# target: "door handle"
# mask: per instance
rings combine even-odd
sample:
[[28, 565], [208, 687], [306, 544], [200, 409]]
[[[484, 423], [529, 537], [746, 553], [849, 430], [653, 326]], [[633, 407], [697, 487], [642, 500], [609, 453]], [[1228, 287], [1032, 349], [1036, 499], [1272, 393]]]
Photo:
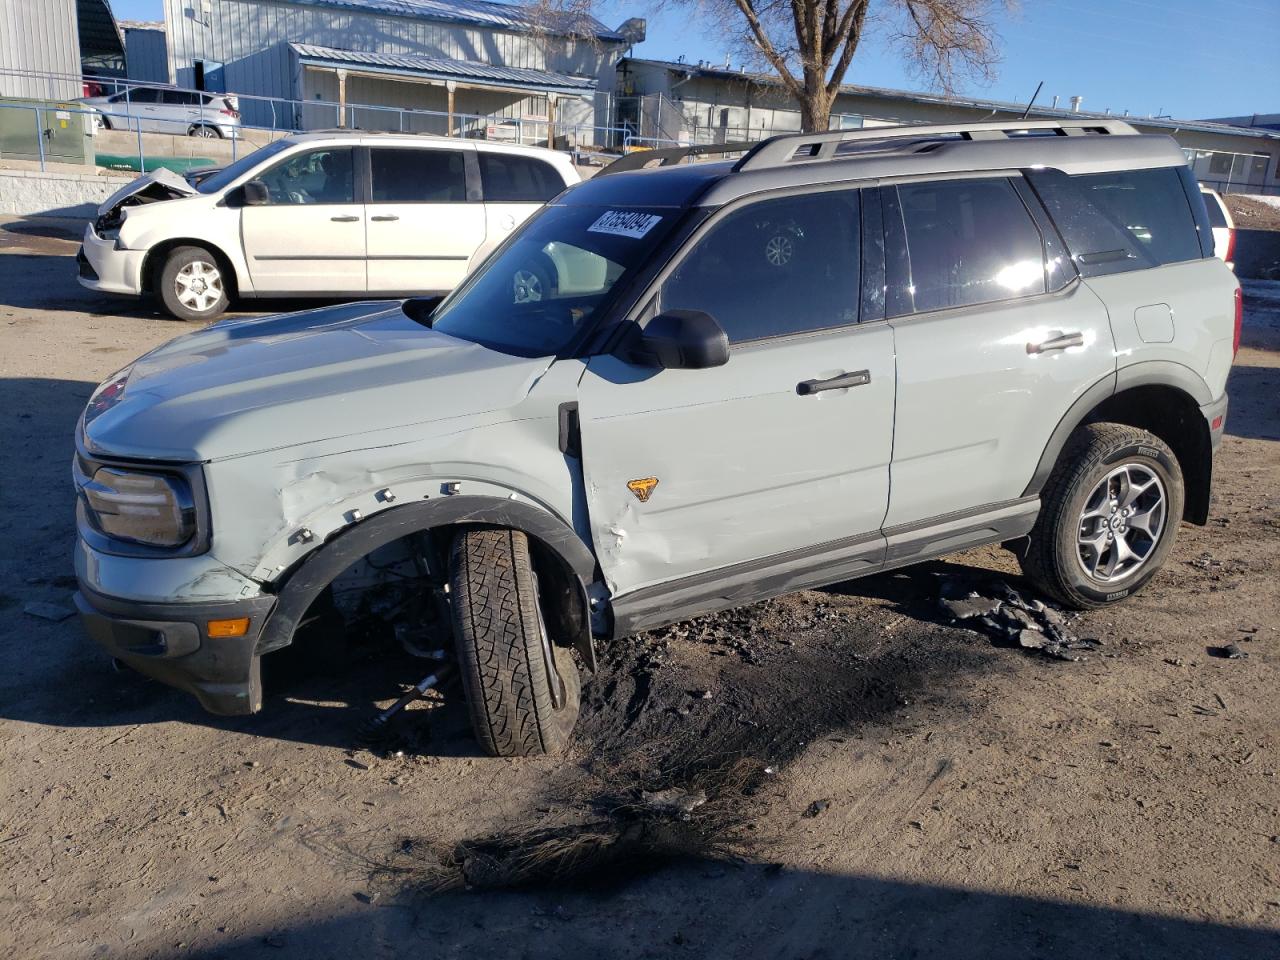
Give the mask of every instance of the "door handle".
[[398, 221], [400, 217], [393, 215], [377, 215], [370, 218], [373, 222], [389, 222]]
[[1039, 343], [1027, 343], [1026, 348], [1027, 354], [1034, 355], [1056, 350], [1062, 350], [1074, 347], [1080, 347], [1084, 345], [1083, 334], [1079, 332], [1063, 333], [1059, 331], [1051, 331], [1049, 338]]
[[802, 396], [812, 395], [826, 390], [845, 389], [868, 384], [871, 380], [869, 370], [862, 370], [839, 375], [826, 379], [812, 379], [800, 382], [796, 387], [796, 392]]
[[359, 216], [351, 215], [345, 216], [335, 216], [330, 218], [332, 222], [356, 222], [361, 219]]

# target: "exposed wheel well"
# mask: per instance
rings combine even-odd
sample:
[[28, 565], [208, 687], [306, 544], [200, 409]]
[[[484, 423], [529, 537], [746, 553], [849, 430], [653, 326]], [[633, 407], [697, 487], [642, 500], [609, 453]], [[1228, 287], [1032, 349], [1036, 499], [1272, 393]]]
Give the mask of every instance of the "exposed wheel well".
[[1203, 526], [1208, 521], [1212, 473], [1212, 444], [1208, 425], [1195, 400], [1187, 393], [1175, 387], [1163, 385], [1143, 385], [1124, 390], [1100, 403], [1085, 418], [1084, 423], [1111, 422], [1124, 424], [1144, 429], [1163, 440], [1173, 450], [1183, 474], [1186, 490], [1183, 520]]
[[157, 281], [170, 253], [177, 248], [185, 246], [197, 247], [206, 250], [215, 258], [222, 273], [228, 297], [234, 299], [238, 294], [238, 276], [229, 258], [221, 249], [207, 241], [189, 238], [180, 238], [162, 241], [151, 248], [148, 252], [142, 268], [142, 279], [143, 291], [147, 293], [155, 293], [157, 289]]

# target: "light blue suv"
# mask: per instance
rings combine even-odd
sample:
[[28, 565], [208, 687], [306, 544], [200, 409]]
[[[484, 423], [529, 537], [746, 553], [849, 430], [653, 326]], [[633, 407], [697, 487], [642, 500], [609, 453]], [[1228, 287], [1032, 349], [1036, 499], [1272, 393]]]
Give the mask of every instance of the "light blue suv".
[[88, 631], [123, 662], [192, 692], [215, 713], [251, 713], [262, 707], [261, 657], [290, 643], [304, 619], [345, 616], [355, 592], [392, 589], [421, 614], [421, 628], [451, 634], [478, 738], [495, 755], [553, 752], [565, 745], [577, 715], [579, 668], [594, 668], [596, 643], [704, 612], [893, 568], [980, 544], [1007, 543], [1039, 589], [1069, 607], [1094, 607], [1130, 596], [1161, 568], [1181, 521], [1207, 522], [1213, 461], [1227, 410], [1225, 383], [1239, 341], [1240, 301], [1235, 277], [1213, 254], [1213, 236], [1198, 189], [1172, 139], [1138, 134], [1121, 121], [1078, 120], [839, 131], [772, 138], [733, 161], [680, 164], [688, 149], [632, 157], [558, 197], [517, 231], [447, 298], [347, 305], [264, 319], [226, 321], [160, 347], [107, 381], [90, 400], [77, 435], [79, 602]]

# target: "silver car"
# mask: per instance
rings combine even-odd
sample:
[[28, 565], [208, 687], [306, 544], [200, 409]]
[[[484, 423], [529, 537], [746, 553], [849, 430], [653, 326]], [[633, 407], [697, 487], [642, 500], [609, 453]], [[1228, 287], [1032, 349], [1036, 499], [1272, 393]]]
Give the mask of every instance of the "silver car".
[[134, 87], [126, 91], [106, 96], [84, 98], [80, 102], [94, 109], [104, 129], [165, 133], [211, 138], [231, 138], [237, 136], [242, 122], [237, 99], [234, 95], [165, 87]]
[[[262, 707], [261, 657], [292, 643], [300, 623], [346, 620], [346, 600], [367, 588], [419, 616], [409, 633], [451, 642], [480, 744], [498, 756], [552, 752], [564, 747], [579, 711], [579, 668], [594, 669], [596, 644], [705, 612], [886, 570], [987, 543], [1005, 543], [1042, 593], [1071, 608], [1101, 607], [1130, 597], [1161, 570], [1182, 521], [1205, 525], [1241, 317], [1237, 280], [1217, 257], [1202, 198], [1178, 145], [1113, 119], [820, 132], [772, 138], [737, 161], [676, 165], [685, 149], [634, 155], [559, 196], [525, 223], [448, 297], [339, 306], [273, 318], [226, 321], [168, 343], [112, 376], [90, 399], [77, 431], [79, 606], [88, 631], [122, 662], [192, 692], [215, 713], [253, 713]], [[538, 297], [522, 296], [521, 277], [539, 277]]]

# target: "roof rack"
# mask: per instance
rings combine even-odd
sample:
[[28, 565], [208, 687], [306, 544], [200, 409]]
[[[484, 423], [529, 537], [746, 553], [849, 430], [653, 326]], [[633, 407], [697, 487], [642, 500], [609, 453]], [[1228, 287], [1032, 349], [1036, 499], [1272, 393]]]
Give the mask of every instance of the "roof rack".
[[767, 168], [793, 163], [833, 160], [841, 144], [861, 141], [912, 140], [935, 140], [953, 136], [966, 141], [1005, 139], [1033, 131], [1050, 131], [1056, 135], [1075, 136], [1092, 134], [1137, 135], [1138, 131], [1124, 121], [1113, 119], [1082, 118], [1058, 120], [1007, 120], [970, 123], [901, 125], [821, 132], [779, 135], [760, 142], [736, 163], [734, 172]]
[[650, 166], [663, 167], [674, 165], [689, 157], [707, 154], [726, 154], [750, 151], [762, 145], [760, 141], [707, 144], [656, 149], [640, 149], [619, 158], [595, 174], [596, 178], [604, 175], [643, 169]]

